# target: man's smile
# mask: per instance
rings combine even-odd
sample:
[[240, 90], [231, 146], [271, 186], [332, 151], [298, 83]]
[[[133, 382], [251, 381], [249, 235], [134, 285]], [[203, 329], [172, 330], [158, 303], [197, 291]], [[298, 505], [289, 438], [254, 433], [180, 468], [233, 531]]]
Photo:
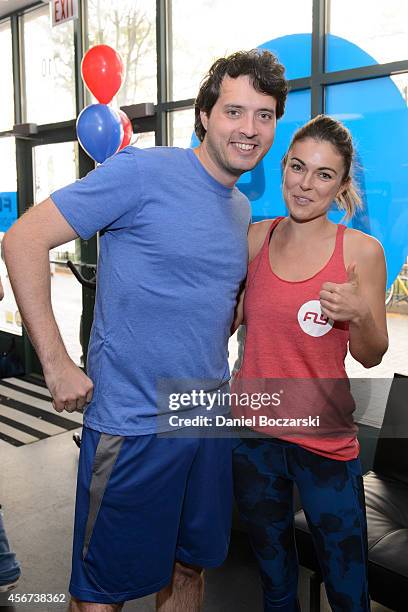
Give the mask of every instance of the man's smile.
[[240, 151], [250, 151], [252, 152], [258, 145], [254, 143], [235, 142], [231, 142], [232, 145]]

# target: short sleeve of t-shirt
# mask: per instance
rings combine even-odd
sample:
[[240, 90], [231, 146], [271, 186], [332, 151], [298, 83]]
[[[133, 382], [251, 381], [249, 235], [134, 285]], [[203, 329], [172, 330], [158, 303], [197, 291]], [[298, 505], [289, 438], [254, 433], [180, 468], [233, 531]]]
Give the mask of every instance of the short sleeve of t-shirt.
[[141, 206], [141, 197], [140, 174], [138, 170], [137, 151], [134, 147], [128, 147], [109, 159], [92, 171], [85, 177], [52, 193], [51, 198], [59, 210], [78, 235], [83, 239], [88, 239], [101, 230], [109, 227], [126, 215], [135, 215]]

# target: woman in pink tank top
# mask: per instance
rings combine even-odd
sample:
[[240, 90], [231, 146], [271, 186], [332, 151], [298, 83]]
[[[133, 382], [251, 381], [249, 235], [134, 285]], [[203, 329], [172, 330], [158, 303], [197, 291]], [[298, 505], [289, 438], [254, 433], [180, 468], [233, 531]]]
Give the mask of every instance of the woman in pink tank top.
[[332, 610], [344, 612], [370, 609], [367, 581], [367, 545], [364, 496], [353, 412], [354, 406], [344, 365], [347, 350], [366, 367], [377, 366], [388, 347], [384, 300], [386, 272], [382, 247], [375, 239], [359, 231], [332, 223], [327, 216], [333, 200], [349, 219], [361, 204], [351, 173], [354, 150], [350, 133], [341, 123], [327, 116], [318, 116], [297, 131], [283, 160], [283, 192], [289, 216], [253, 224], [249, 232], [249, 265], [245, 291], [237, 308], [236, 327], [243, 321], [247, 328], [242, 366], [235, 377], [232, 391], [239, 397], [233, 415], [251, 430], [241, 440], [233, 455], [236, 498], [260, 566], [264, 593], [264, 609], [291, 612], [300, 608], [296, 598], [297, 564], [293, 535], [292, 487], [297, 484], [315, 544]]

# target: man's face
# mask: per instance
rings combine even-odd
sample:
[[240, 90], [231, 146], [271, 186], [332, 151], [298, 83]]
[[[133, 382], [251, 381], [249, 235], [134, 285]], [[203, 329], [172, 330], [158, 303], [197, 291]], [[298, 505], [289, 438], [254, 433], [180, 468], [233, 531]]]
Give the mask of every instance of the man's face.
[[236, 78], [224, 77], [219, 96], [209, 115], [202, 111], [201, 118], [206, 134], [201, 146], [210, 165], [209, 170], [223, 184], [234, 183], [241, 174], [254, 168], [265, 155], [273, 143], [276, 126], [276, 99], [272, 96], [259, 92], [255, 90], [249, 77], [244, 75]]

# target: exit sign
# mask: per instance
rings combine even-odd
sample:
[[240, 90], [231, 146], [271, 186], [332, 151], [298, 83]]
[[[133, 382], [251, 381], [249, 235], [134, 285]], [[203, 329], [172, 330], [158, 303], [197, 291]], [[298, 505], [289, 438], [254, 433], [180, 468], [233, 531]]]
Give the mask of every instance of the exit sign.
[[70, 20], [78, 17], [78, 0], [51, 0], [50, 4], [51, 8], [52, 25], [55, 26]]

